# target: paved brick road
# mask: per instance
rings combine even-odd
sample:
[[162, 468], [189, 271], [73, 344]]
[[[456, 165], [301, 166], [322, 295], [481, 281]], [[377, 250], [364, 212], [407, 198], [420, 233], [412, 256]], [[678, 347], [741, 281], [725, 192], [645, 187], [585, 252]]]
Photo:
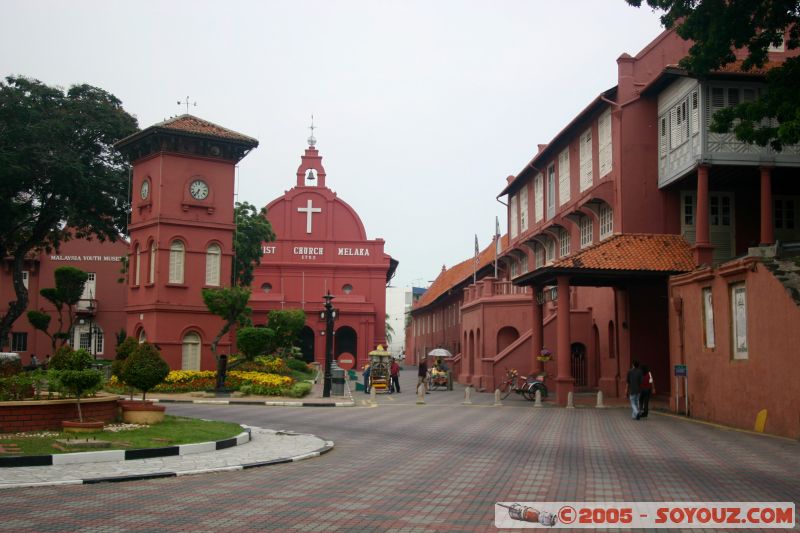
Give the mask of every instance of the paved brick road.
[[409, 381], [404, 394], [381, 398], [378, 408], [280, 408], [241, 406], [170, 405], [171, 413], [229, 420], [272, 428], [310, 432], [335, 441], [335, 450], [319, 459], [246, 471], [127, 483], [7, 490], [0, 492], [0, 531], [217, 531], [240, 530], [293, 531], [492, 531], [494, 501], [600, 500], [679, 501], [702, 500], [796, 501], [800, 505], [800, 443], [730, 431], [656, 415], [645, 421], [631, 421], [627, 409], [536, 409], [521, 401], [491, 408], [489, 394], [479, 399], [481, 405], [461, 406], [462, 392], [433, 392], [428, 405], [415, 406], [411, 383], [414, 371], [403, 371], [403, 382]]

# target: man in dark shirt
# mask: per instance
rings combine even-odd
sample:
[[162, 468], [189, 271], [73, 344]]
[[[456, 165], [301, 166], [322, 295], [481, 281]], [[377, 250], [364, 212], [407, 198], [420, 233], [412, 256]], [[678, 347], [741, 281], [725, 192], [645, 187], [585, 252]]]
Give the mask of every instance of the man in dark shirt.
[[419, 363], [418, 376], [418, 382], [417, 391], [419, 391], [419, 387], [421, 384], [424, 388], [426, 394], [428, 394], [427, 387], [427, 358], [422, 358]]
[[626, 379], [626, 394], [629, 398], [632, 410], [632, 418], [636, 420], [640, 418], [638, 406], [639, 405], [640, 389], [643, 376], [638, 360], [634, 360], [632, 364], [632, 368], [628, 371]]

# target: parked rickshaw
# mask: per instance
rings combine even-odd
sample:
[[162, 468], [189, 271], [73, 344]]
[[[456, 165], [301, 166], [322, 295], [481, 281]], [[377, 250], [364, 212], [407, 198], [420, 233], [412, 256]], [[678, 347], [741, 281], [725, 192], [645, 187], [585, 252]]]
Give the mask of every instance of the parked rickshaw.
[[391, 352], [385, 350], [382, 345], [378, 345], [377, 349], [369, 352], [370, 364], [370, 383], [372, 388], [378, 393], [388, 393], [390, 389], [390, 368], [392, 360]]

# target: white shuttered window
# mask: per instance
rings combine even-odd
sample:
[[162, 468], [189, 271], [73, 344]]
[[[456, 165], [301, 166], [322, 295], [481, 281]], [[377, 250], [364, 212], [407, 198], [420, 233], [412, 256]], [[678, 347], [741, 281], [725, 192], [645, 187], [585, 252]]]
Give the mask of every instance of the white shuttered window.
[[220, 282], [220, 269], [221, 249], [219, 245], [215, 244], [210, 244], [207, 250], [206, 261], [206, 285], [211, 286], [219, 286]]
[[519, 194], [520, 212], [520, 232], [522, 233], [528, 230], [528, 184], [526, 183], [522, 188]]
[[559, 186], [559, 206], [562, 206], [570, 200], [570, 171], [569, 148], [565, 148], [559, 155], [558, 160]]
[[580, 148], [579, 152], [580, 160], [580, 190], [583, 191], [589, 188], [593, 184], [592, 153], [592, 133], [591, 128], [583, 133], [580, 137]]
[[540, 173], [535, 176], [534, 183], [535, 209], [535, 221], [539, 222], [543, 219], [544, 209], [543, 181], [543, 177], [541, 173]]
[[592, 219], [587, 216], [582, 216], [579, 223], [580, 231], [580, 243], [582, 249], [592, 244], [593, 238], [593, 226]]
[[599, 148], [599, 177], [601, 178], [608, 174], [612, 169], [612, 145], [611, 122], [611, 115], [610, 110], [606, 110], [600, 117], [598, 122]]
[[518, 234], [518, 196], [515, 194], [511, 196], [509, 207], [510, 215], [510, 235], [513, 240]]
[[564, 257], [570, 254], [571, 244], [571, 237], [570, 233], [566, 230], [562, 229], [560, 233], [560, 257]]
[[169, 274], [169, 283], [176, 283], [180, 284], [184, 282], [184, 263], [185, 249], [184, 244], [180, 241], [177, 240], [172, 242], [170, 249]]

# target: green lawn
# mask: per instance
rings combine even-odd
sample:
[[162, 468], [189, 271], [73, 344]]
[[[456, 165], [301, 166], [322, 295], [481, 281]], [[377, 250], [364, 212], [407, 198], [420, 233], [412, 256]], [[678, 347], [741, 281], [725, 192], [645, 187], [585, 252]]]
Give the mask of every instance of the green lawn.
[[[12, 455], [44, 455], [85, 451], [152, 448], [220, 440], [234, 437], [243, 431], [238, 424], [170, 416], [166, 416], [162, 423], [137, 429], [116, 432], [106, 431], [90, 433], [70, 434], [51, 432], [38, 432], [47, 436], [16, 437], [10, 438], [6, 435], [0, 435], [0, 444], [8, 449], [12, 445], [16, 445], [22, 453]], [[111, 446], [106, 448], [67, 447], [55, 441], [63, 439], [97, 439], [111, 442]], [[1, 456], [8, 456], [13, 454], [6, 453]]]

